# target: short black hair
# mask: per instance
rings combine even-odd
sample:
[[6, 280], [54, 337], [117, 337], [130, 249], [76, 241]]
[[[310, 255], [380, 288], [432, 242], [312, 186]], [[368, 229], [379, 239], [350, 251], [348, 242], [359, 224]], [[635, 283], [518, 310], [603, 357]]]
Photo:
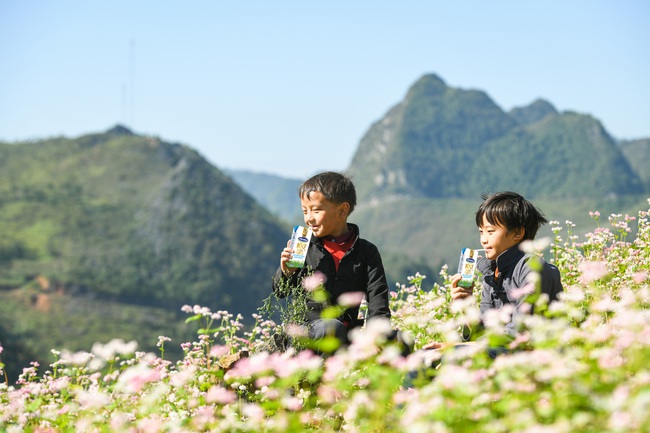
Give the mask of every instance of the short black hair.
[[540, 210], [518, 193], [508, 191], [491, 194], [482, 194], [483, 201], [476, 213], [476, 223], [478, 227], [482, 227], [484, 215], [490, 224], [499, 225], [506, 228], [508, 232], [523, 227], [525, 231], [523, 240], [533, 240], [535, 237], [539, 228], [548, 221]]
[[301, 184], [298, 191], [300, 198], [305, 197], [309, 198], [311, 192], [319, 192], [328, 200], [334, 203], [339, 204], [347, 202], [350, 207], [348, 214], [352, 213], [356, 205], [356, 191], [353, 183], [349, 177], [341, 173], [329, 171], [315, 175]]

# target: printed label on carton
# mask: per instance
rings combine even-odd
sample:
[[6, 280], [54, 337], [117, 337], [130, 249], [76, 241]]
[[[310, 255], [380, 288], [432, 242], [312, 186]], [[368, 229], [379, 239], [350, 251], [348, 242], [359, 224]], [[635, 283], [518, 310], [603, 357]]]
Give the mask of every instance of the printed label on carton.
[[291, 247], [293, 251], [292, 258], [287, 263], [287, 267], [298, 268], [302, 268], [304, 265], [308, 248], [312, 234], [311, 228], [300, 226], [294, 226], [291, 241]]
[[466, 288], [472, 287], [475, 275], [476, 268], [478, 256], [478, 251], [468, 248], [463, 248], [461, 252], [458, 270], [458, 273], [460, 273], [462, 278], [458, 283], [458, 286]]

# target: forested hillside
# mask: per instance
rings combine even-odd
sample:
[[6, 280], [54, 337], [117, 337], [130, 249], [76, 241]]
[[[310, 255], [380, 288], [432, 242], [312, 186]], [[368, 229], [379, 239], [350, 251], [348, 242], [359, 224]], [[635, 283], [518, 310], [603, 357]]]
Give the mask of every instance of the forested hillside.
[[[249, 318], [270, 292], [270, 279], [277, 266], [279, 252], [291, 232], [228, 177], [189, 147], [163, 141], [155, 137], [135, 135], [123, 127], [116, 127], [107, 132], [74, 138], [61, 137], [32, 142], [0, 143], [0, 293], [3, 313], [0, 340], [22, 344], [23, 352], [41, 360], [53, 348], [82, 349], [96, 341], [137, 336], [141, 344], [155, 344], [158, 335], [176, 335], [177, 315], [184, 304], [202, 304], [214, 309], [240, 313]], [[145, 306], [150, 309], [130, 309], [129, 306]]]
[[360, 197], [367, 201], [380, 201], [396, 196], [440, 198], [474, 198], [486, 191], [514, 189], [530, 197], [600, 197], [604, 195], [642, 194], [645, 190], [641, 178], [599, 121], [590, 116], [571, 112], [558, 113], [550, 103], [539, 99], [529, 106], [505, 112], [483, 91], [452, 88], [436, 75], [425, 75], [412, 86], [403, 100], [389, 110], [383, 118], [373, 124], [362, 139], [348, 170], [356, 177]]

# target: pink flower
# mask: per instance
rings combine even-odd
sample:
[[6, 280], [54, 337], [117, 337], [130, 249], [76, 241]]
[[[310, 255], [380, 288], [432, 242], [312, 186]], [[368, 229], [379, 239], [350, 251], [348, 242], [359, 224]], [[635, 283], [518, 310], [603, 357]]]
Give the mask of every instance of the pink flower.
[[291, 411], [297, 411], [301, 410], [303, 405], [301, 399], [300, 399], [296, 397], [286, 397], [282, 399], [282, 403], [284, 407]]
[[588, 284], [594, 281], [603, 277], [608, 274], [607, 265], [606, 261], [587, 261], [580, 263], [579, 268], [581, 275], [579, 281], [583, 284]]
[[343, 394], [335, 387], [323, 384], [318, 388], [317, 393], [321, 400], [328, 404], [333, 404], [342, 398]]
[[348, 292], [344, 293], [338, 297], [337, 302], [341, 306], [346, 307], [350, 307], [359, 306], [365, 298], [365, 292]]
[[509, 293], [516, 299], [518, 299], [523, 296], [527, 296], [533, 293], [534, 293], [535, 289], [533, 284], [527, 284], [522, 287], [513, 290]]
[[[648, 279], [648, 273], [644, 271], [638, 271], [640, 272], [635, 272], [632, 277], [633, 281], [638, 284], [642, 283]], [[0, 354], [2, 349], [0, 345]]]
[[230, 350], [227, 346], [219, 345], [215, 345], [211, 348], [210, 352], [210, 356], [217, 358], [221, 357], [228, 354]]
[[325, 283], [327, 279], [325, 275], [321, 271], [317, 271], [311, 275], [303, 279], [303, 286], [308, 292], [312, 292], [320, 287]]
[[243, 404], [242, 410], [242, 414], [253, 421], [258, 422], [263, 422], [265, 415], [264, 410], [258, 405], [253, 403]]
[[234, 402], [237, 398], [236, 394], [232, 390], [226, 389], [220, 386], [215, 385], [211, 387], [208, 391], [206, 395], [206, 400], [208, 403], [227, 404]]
[[292, 323], [287, 325], [287, 329], [286, 330], [287, 334], [293, 337], [308, 337], [308, 332], [307, 327]]

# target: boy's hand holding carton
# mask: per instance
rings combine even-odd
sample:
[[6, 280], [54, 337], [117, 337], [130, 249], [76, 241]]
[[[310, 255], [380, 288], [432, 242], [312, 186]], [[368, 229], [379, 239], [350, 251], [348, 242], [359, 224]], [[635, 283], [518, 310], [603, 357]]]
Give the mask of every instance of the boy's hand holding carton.
[[287, 246], [283, 251], [281, 255], [281, 265], [283, 273], [288, 276], [293, 274], [297, 268], [303, 268], [306, 258], [307, 252], [312, 234], [311, 228], [297, 225], [298, 226], [294, 226], [291, 239], [288, 241]]
[[458, 269], [458, 273], [452, 277], [451, 282], [452, 283], [451, 296], [453, 300], [462, 299], [471, 295], [472, 293], [476, 275], [476, 268], [479, 256], [478, 255], [478, 251], [485, 251], [482, 249], [476, 249], [464, 248], [461, 252]]

